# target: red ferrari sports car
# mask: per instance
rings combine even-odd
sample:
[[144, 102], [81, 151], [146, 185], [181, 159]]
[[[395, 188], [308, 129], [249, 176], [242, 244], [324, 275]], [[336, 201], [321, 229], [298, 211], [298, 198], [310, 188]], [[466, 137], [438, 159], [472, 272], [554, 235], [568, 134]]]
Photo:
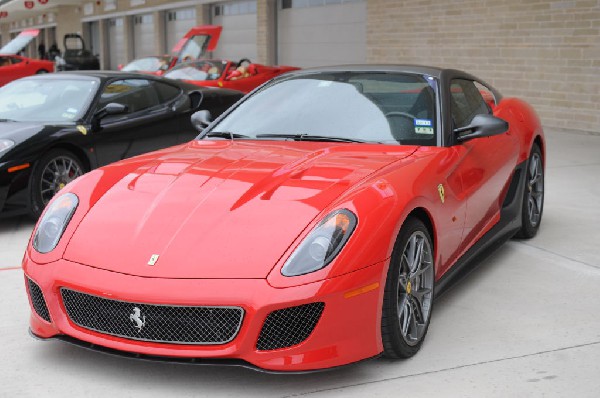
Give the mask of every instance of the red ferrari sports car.
[[[234, 364], [272, 371], [303, 371], [334, 367], [382, 355], [393, 359], [414, 356], [424, 341], [431, 317], [435, 297], [458, 271], [483, 251], [512, 237], [532, 238], [539, 229], [543, 210], [545, 142], [542, 128], [534, 110], [520, 99], [505, 98], [484, 82], [465, 72], [430, 67], [369, 65], [296, 71], [273, 80], [236, 104], [202, 131], [193, 142], [119, 162], [91, 172], [70, 183], [50, 202], [34, 231], [22, 264], [31, 306], [31, 333], [41, 339], [56, 338], [93, 349], [134, 357], [178, 362]], [[192, 117], [198, 125], [206, 122], [206, 111]]]
[[0, 86], [4, 85], [14, 80], [31, 75], [42, 73], [49, 73], [54, 71], [54, 62], [43, 60], [27, 58], [16, 54], [23, 50], [33, 39], [39, 35], [39, 29], [25, 30], [3, 47], [0, 50]]
[[233, 89], [247, 93], [270, 79], [290, 71], [298, 70], [300, 68], [288, 66], [269, 66], [252, 63], [247, 59], [243, 59], [238, 62], [223, 60], [205, 60], [193, 61], [181, 64], [166, 73], [165, 77], [173, 79], [182, 80], [205, 87], [217, 87]]
[[149, 56], [133, 60], [125, 66], [119, 66], [119, 70], [130, 72], [137, 72], [153, 74], [161, 77], [165, 72], [169, 70], [179, 63], [198, 59], [215, 50], [217, 46], [220, 36], [222, 30], [221, 26], [212, 25], [196, 26], [189, 30], [176, 44], [172, 50], [171, 55], [155, 56]]

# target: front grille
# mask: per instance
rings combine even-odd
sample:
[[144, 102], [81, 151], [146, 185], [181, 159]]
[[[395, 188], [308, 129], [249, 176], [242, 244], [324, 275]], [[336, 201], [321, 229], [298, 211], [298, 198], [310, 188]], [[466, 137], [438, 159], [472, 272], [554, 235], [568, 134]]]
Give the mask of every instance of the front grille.
[[244, 313], [243, 309], [238, 307], [180, 306], [156, 305], [126, 302], [104, 298], [79, 292], [61, 287], [61, 294], [68, 315], [72, 322], [83, 328], [102, 333], [134, 340], [181, 344], [224, 344], [234, 339], [240, 328]]
[[37, 315], [49, 323], [51, 321], [49, 312], [42, 292], [39, 286], [34, 282], [31, 279], [27, 278], [28, 286], [29, 293], [32, 305]]
[[313, 303], [297, 306], [274, 311], [267, 316], [259, 336], [257, 343], [257, 350], [271, 350], [289, 347], [299, 344], [308, 338], [312, 332], [320, 318], [324, 308], [324, 302]]

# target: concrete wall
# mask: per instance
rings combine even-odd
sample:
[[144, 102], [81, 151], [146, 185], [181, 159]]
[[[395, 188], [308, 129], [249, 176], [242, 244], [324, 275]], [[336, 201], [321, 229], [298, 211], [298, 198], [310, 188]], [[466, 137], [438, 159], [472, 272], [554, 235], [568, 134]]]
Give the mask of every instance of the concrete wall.
[[377, 63], [407, 63], [428, 64], [465, 69], [494, 85], [506, 96], [517, 96], [528, 100], [538, 111], [545, 125], [591, 131], [600, 131], [600, 1], [516, 0], [473, 0], [451, 1], [368, 0], [367, 61]]

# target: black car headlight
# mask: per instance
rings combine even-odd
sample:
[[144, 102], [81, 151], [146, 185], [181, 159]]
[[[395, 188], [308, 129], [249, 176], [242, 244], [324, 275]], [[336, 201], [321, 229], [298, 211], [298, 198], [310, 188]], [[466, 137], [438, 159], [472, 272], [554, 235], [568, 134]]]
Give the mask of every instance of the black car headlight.
[[75, 211], [79, 202], [78, 197], [72, 193], [67, 193], [55, 199], [45, 213], [38, 225], [33, 238], [33, 248], [40, 253], [47, 253], [51, 251], [56, 247]]
[[0, 139], [0, 154], [14, 146], [14, 141], [7, 139]]
[[348, 240], [356, 227], [357, 221], [356, 216], [350, 211], [345, 209], [341, 209], [333, 212], [328, 215], [310, 232], [285, 263], [281, 271], [284, 276], [297, 276], [317, 271], [325, 267], [337, 256]]

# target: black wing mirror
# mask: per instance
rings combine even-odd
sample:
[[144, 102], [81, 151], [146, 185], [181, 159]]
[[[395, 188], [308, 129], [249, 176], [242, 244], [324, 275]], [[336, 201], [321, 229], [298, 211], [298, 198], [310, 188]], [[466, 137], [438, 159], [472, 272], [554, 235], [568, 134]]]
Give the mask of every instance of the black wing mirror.
[[205, 128], [210, 124], [212, 120], [212, 116], [208, 110], [201, 110], [196, 112], [191, 115], [191, 122], [194, 127], [199, 131], [203, 130]]
[[509, 130], [509, 124], [504, 120], [489, 114], [482, 114], [474, 116], [469, 126], [454, 129], [454, 133], [458, 142], [463, 142], [474, 138], [494, 136], [504, 133]]
[[100, 120], [110, 115], [116, 115], [123, 114], [128, 112], [128, 106], [118, 103], [109, 103], [104, 107], [99, 110], [94, 114], [92, 122], [92, 128], [97, 131], [100, 127]]

